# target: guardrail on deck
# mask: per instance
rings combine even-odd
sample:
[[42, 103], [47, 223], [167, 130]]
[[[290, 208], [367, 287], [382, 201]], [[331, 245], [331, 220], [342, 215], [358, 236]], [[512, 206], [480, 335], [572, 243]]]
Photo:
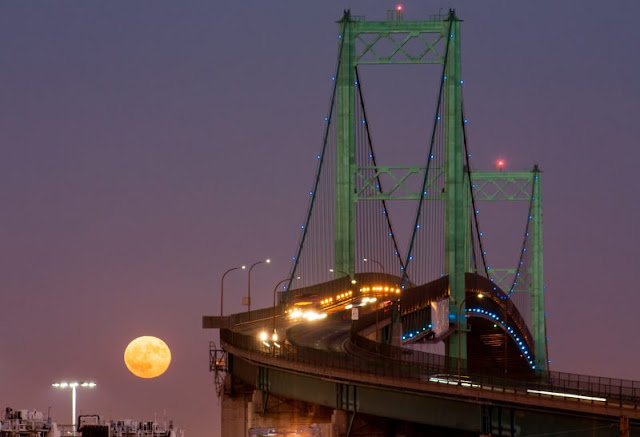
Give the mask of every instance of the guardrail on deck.
[[229, 329], [221, 329], [221, 338], [223, 342], [242, 350], [250, 351], [289, 362], [338, 369], [356, 373], [429, 383], [441, 383], [535, 396], [560, 397], [570, 401], [588, 402], [610, 406], [617, 406], [637, 410], [640, 403], [640, 382], [620, 379], [574, 374], [563, 372], [537, 372], [533, 379], [521, 380], [474, 374], [457, 375], [457, 361], [447, 360], [444, 356], [377, 343], [357, 335], [352, 338], [354, 347], [368, 353], [361, 356], [294, 345], [286, 342], [277, 346], [271, 343], [263, 342], [251, 335], [242, 334]]

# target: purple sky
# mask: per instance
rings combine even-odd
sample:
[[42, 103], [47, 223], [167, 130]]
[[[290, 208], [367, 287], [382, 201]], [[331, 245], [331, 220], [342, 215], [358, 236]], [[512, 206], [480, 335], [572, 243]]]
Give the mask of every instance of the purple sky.
[[[345, 7], [370, 19], [383, 19], [393, 1], [203, 1], [41, 2], [13, 0], [0, 3], [0, 236], [0, 325], [3, 335], [0, 357], [0, 407], [50, 409], [57, 422], [69, 423], [71, 395], [51, 388], [51, 382], [67, 378], [96, 380], [98, 388], [78, 393], [79, 414], [102, 413], [109, 419], [171, 417], [193, 437], [218, 436], [219, 406], [208, 369], [208, 342], [218, 334], [201, 330], [201, 315], [218, 313], [220, 275], [226, 268], [271, 256], [273, 264], [254, 268], [252, 292], [256, 308], [270, 305], [273, 286], [288, 274], [307, 204], [337, 52], [336, 23]], [[528, 169], [537, 161], [544, 172], [545, 259], [551, 369], [639, 380], [640, 341], [636, 320], [640, 297], [635, 274], [640, 262], [640, 211], [635, 176], [640, 158], [639, 86], [640, 4], [632, 2], [578, 1], [497, 2], [499, 1], [406, 1], [405, 19], [420, 19], [455, 6], [462, 20], [463, 72], [470, 144], [476, 168], [491, 170], [496, 157], [506, 158], [509, 170]], [[432, 113], [434, 102], [416, 97], [433, 89], [433, 67], [417, 71], [382, 67], [363, 76], [379, 155], [394, 158], [396, 147], [424, 149], [426, 133], [407, 125]], [[139, 335], [156, 335], [169, 344], [174, 360], [166, 374], [154, 380], [138, 380], [126, 368], [121, 357], [128, 342]], [[247, 274], [233, 273], [226, 282], [227, 312], [239, 312]], [[501, 226], [485, 223], [494, 236]], [[517, 261], [517, 243], [508, 258]]]

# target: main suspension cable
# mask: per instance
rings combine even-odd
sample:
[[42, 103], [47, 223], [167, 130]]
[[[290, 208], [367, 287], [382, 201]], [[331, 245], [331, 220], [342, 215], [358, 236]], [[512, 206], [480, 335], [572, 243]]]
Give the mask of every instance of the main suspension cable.
[[517, 282], [520, 275], [521, 269], [524, 263], [524, 258], [526, 251], [532, 214], [533, 207], [533, 203], [535, 200], [535, 188], [537, 179], [535, 171], [532, 174], [532, 188], [529, 206], [528, 211], [524, 237], [517, 268], [513, 281], [508, 293], [508, 296], [510, 296], [514, 293]]
[[[289, 280], [286, 286], [286, 290], [289, 291], [294, 278], [306, 237], [317, 194], [317, 190], [323, 166], [328, 140], [335, 101], [338, 81], [338, 76], [341, 65], [342, 52], [345, 44], [345, 38], [341, 38], [340, 43], [337, 64], [335, 70], [335, 78], [333, 88], [331, 95], [330, 104], [323, 136], [323, 143], [318, 165], [318, 169], [314, 183], [309, 206], [299, 245], [290, 274]], [[348, 22], [345, 20], [342, 25], [341, 34], [344, 34], [344, 30]]]
[[[486, 277], [489, 278], [489, 272], [486, 261], [485, 252], [483, 248], [482, 234], [480, 231], [475, 197], [473, 189], [473, 184], [471, 175], [470, 156], [468, 148], [467, 137], [464, 108], [464, 99], [461, 99], [461, 104], [463, 143], [464, 147], [467, 176], [469, 183], [469, 190], [472, 204], [474, 221], [475, 222], [476, 234], [483, 266]], [[477, 265], [476, 270], [477, 272]]]

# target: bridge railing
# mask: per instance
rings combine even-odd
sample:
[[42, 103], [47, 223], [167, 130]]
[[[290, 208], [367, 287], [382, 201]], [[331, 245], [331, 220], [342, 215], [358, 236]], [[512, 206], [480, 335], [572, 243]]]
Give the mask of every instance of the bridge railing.
[[[466, 360], [461, 360], [460, 367], [463, 371], [463, 379], [481, 387], [493, 387], [520, 388], [524, 390], [569, 394], [604, 399], [608, 401], [616, 400], [631, 403], [637, 407], [640, 402], [640, 381], [636, 381], [550, 371], [538, 371], [528, 378], [514, 378], [495, 376], [490, 376], [466, 371], [467, 365]], [[379, 343], [352, 332], [351, 343], [356, 347], [380, 360], [391, 360], [414, 365], [431, 372], [441, 371], [441, 375], [457, 376], [458, 368], [458, 362], [440, 355]]]
[[[263, 319], [268, 319], [274, 316], [274, 307], [268, 307], [261, 309], [257, 310], [253, 310], [249, 313], [250, 312], [246, 312], [230, 315], [232, 326], [251, 321], [255, 321]], [[278, 315], [282, 314], [284, 307], [279, 304], [276, 308], [275, 314]]]
[[[416, 366], [422, 370], [433, 374], [456, 373], [458, 366], [458, 360], [441, 355], [419, 351], [414, 349], [399, 347], [374, 341], [352, 332], [351, 337], [350, 345], [360, 350], [353, 350], [357, 353], [364, 353], [369, 354], [383, 360], [390, 360], [403, 363], [406, 365]], [[466, 360], [461, 360], [461, 368], [467, 368]]]
[[[318, 349], [295, 345], [285, 342], [278, 347], [268, 342], [263, 342], [253, 335], [247, 335], [227, 329], [221, 329], [220, 338], [223, 343], [240, 349], [259, 353], [265, 356], [276, 357], [285, 361], [323, 368], [337, 369], [362, 374], [417, 380], [425, 376], [426, 366], [418, 366], [411, 362], [403, 363], [386, 360], [364, 360], [358, 357], [341, 352]], [[437, 373], [441, 370], [435, 362], [433, 367], [430, 371]]]
[[608, 399], [612, 398], [630, 401], [640, 402], [640, 381], [625, 380], [613, 378], [583, 375], [552, 371], [548, 373], [548, 382], [549, 386], [557, 390], [579, 394], [587, 393], [591, 396], [595, 396]]
[[[270, 343], [263, 342], [253, 335], [242, 334], [229, 329], [221, 329], [221, 341], [242, 350], [256, 352], [267, 357], [275, 357], [286, 362], [302, 364], [319, 368], [319, 372], [324, 374], [324, 369], [343, 370], [363, 375], [370, 375], [430, 383], [459, 384], [496, 391], [517, 393], [535, 396], [551, 396], [564, 395], [564, 399], [583, 402], [592, 402], [637, 409], [640, 404], [640, 382], [634, 381], [558, 372], [539, 372], [529, 379], [515, 379], [466, 373], [462, 375], [457, 375], [457, 361], [448, 360], [443, 356], [377, 343], [360, 336], [354, 337], [354, 346], [366, 352], [357, 354], [348, 354], [302, 346], [296, 346], [286, 342], [277, 347]], [[291, 365], [283, 365], [286, 369]]]

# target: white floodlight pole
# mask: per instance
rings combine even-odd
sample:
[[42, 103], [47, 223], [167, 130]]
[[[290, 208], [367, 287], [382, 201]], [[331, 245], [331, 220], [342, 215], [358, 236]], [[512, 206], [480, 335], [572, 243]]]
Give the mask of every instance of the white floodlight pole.
[[65, 382], [61, 382], [59, 383], [53, 383], [52, 386], [58, 388], [71, 388], [72, 392], [72, 432], [75, 434], [77, 431], [76, 426], [76, 414], [77, 392], [77, 386], [92, 388], [96, 386], [96, 382], [81, 382], [83, 383], [73, 382], [69, 383]]

